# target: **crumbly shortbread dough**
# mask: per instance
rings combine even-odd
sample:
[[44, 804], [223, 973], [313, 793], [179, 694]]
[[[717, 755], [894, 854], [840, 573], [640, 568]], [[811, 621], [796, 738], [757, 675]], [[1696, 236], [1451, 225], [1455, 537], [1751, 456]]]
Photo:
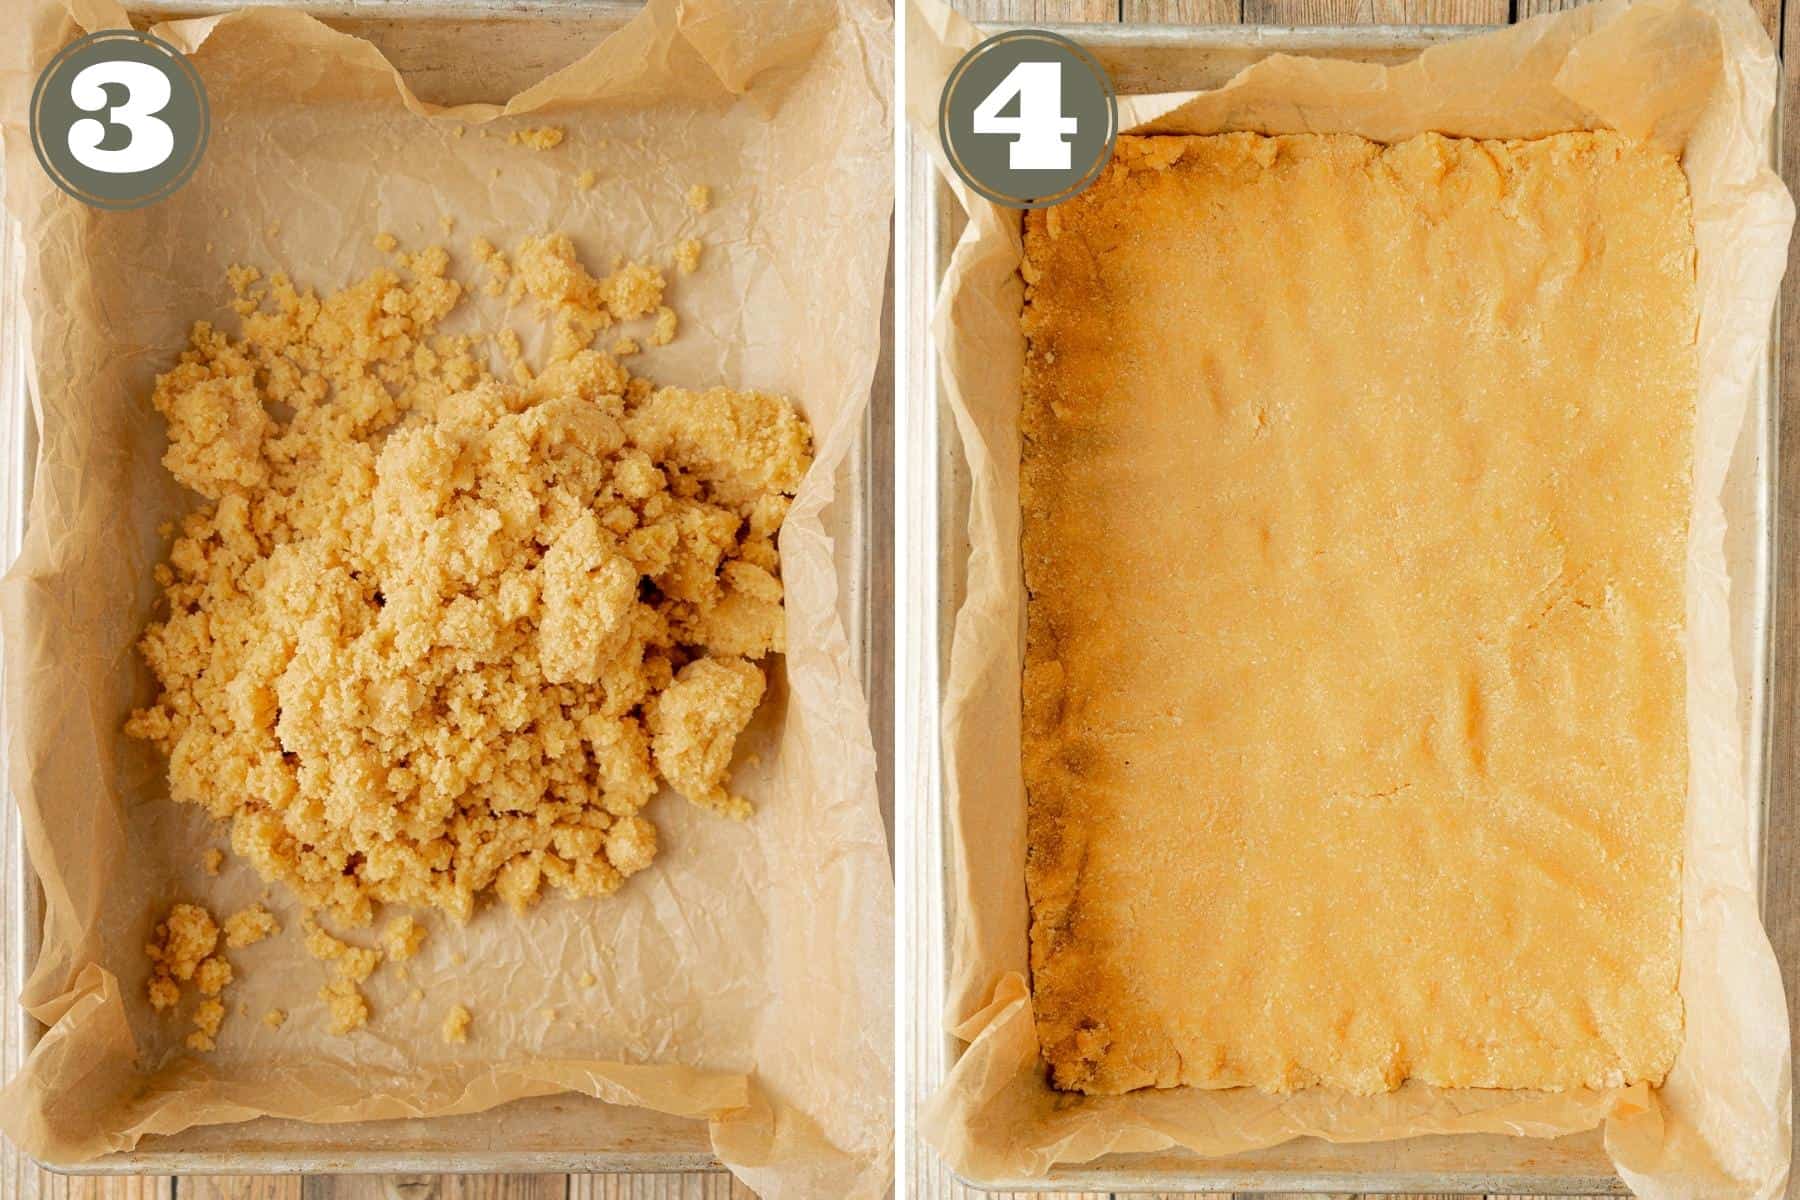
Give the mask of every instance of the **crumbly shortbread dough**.
[[364, 1027], [368, 1022], [370, 1010], [367, 1000], [351, 979], [340, 976], [332, 979], [319, 989], [319, 998], [325, 1003], [329, 1019], [328, 1028], [333, 1035], [343, 1035]]
[[553, 149], [561, 144], [565, 137], [565, 129], [555, 126], [543, 126], [541, 127], [528, 127], [510, 132], [508, 140], [511, 144], [524, 146], [531, 149], [541, 151]]
[[1388, 148], [1351, 136], [1122, 138], [1106, 176], [1077, 199], [1027, 216], [1022, 493], [1028, 628], [1024, 696], [1033, 994], [1041, 1042], [1057, 1086], [1097, 1094], [1151, 1086], [1389, 1089], [1410, 1078], [1445, 1087], [1561, 1088], [1662, 1080], [1679, 1045], [1680, 856], [1686, 774], [1683, 586], [1696, 368], [1694, 254], [1687, 187], [1674, 159], [1606, 132], [1515, 142], [1418, 137]]
[[402, 915], [389, 923], [383, 931], [382, 939], [387, 959], [394, 962], [403, 962], [417, 955], [427, 936], [427, 930], [410, 915]]
[[185, 1041], [188, 1048], [198, 1051], [212, 1051], [216, 1046], [216, 1038], [225, 1016], [225, 1008], [223, 1002], [215, 998], [202, 1001], [195, 1009], [193, 1020], [195, 1029]]
[[201, 906], [179, 902], [172, 907], [167, 918], [156, 926], [157, 941], [146, 947], [146, 954], [154, 968], [154, 974], [179, 981], [193, 980], [197, 969], [213, 952], [219, 938], [219, 928], [211, 914]]
[[[243, 330], [237, 338], [200, 323], [179, 365], [158, 380], [152, 401], [170, 422], [166, 466], [208, 502], [184, 519], [159, 578], [169, 615], [148, 628], [141, 647], [163, 690], [127, 727], [168, 754], [171, 795], [232, 823], [232, 848], [262, 874], [350, 925], [367, 924], [377, 901], [438, 908], [462, 920], [485, 891], [523, 909], [548, 885], [580, 897], [607, 894], [656, 855], [656, 828], [640, 813], [665, 780], [697, 803], [742, 817], [749, 806], [728, 789], [730, 749], [764, 689], [758, 659], [785, 646], [776, 534], [810, 458], [810, 429], [788, 400], [749, 391], [657, 388], [589, 345], [600, 332], [640, 319], [673, 334], [661, 272], [634, 262], [595, 278], [563, 236], [526, 239], [509, 264], [491, 244], [477, 245], [486, 271], [546, 321], [551, 341], [540, 370], [517, 363], [514, 382], [496, 381], [476, 357], [473, 339], [436, 333], [463, 293], [441, 248], [408, 255], [340, 292], [320, 298], [277, 276], [235, 271]], [[358, 1020], [353, 977], [331, 983], [343, 1026]]]
[[217, 996], [233, 981], [234, 974], [230, 963], [222, 958], [212, 957], [201, 963], [194, 976], [195, 984], [201, 994], [207, 996]]
[[156, 940], [144, 948], [152, 968], [146, 992], [153, 1009], [162, 1013], [180, 1004], [183, 984], [191, 983], [202, 999], [192, 1013], [194, 1031], [187, 1036], [186, 1045], [197, 1052], [215, 1049], [215, 1040], [226, 1011], [219, 997], [235, 976], [230, 963], [216, 953], [221, 933], [218, 923], [204, 907], [189, 903], [177, 903], [155, 930]]
[[278, 932], [280, 927], [275, 917], [260, 904], [253, 904], [227, 918], [223, 925], [227, 946], [237, 948], [255, 944]]

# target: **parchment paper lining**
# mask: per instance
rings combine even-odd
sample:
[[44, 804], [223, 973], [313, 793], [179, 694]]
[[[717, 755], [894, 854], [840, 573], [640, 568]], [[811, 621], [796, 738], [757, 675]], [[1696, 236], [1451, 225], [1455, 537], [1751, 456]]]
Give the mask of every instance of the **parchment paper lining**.
[[[292, 11], [251, 10], [155, 30], [194, 57], [212, 101], [213, 137], [197, 175], [168, 201], [130, 213], [95, 213], [55, 191], [33, 159], [23, 119], [36, 69], [82, 28], [124, 23], [112, 0], [32, 0], [1, 56], [9, 204], [29, 248], [30, 372], [42, 441], [27, 542], [1, 593], [12, 781], [48, 906], [42, 952], [22, 1001], [50, 1030], [0, 1101], [0, 1124], [29, 1153], [64, 1163], [135, 1145], [144, 1135], [268, 1114], [323, 1122], [458, 1113], [564, 1089], [709, 1120], [718, 1155], [765, 1196], [880, 1195], [891, 1175], [891, 879], [878, 807], [867, 713], [837, 609], [839, 574], [856, 548], [833, 544], [819, 518], [861, 422], [877, 354], [890, 205], [891, 16], [874, 0], [801, 0], [775, 8], [748, 0], [655, 0], [620, 32], [511, 102], [441, 109], [418, 99], [372, 46]], [[596, 270], [618, 255], [671, 263], [675, 241], [693, 235], [707, 244], [699, 275], [668, 274], [682, 335], [632, 368], [662, 383], [746, 385], [793, 395], [814, 425], [817, 455], [781, 538], [790, 641], [766, 706], [741, 745], [736, 781], [760, 811], [740, 826], [663, 795], [650, 806], [666, 849], [653, 868], [605, 902], [546, 901], [523, 920], [492, 906], [461, 930], [432, 916], [430, 940], [405, 977], [388, 966], [366, 988], [376, 1013], [369, 1032], [331, 1038], [314, 994], [327, 975], [298, 945], [298, 913], [279, 889], [268, 896], [288, 932], [231, 955], [239, 974], [219, 1051], [191, 1058], [179, 1049], [185, 1022], [154, 1017], [144, 1000], [144, 941], [172, 900], [198, 897], [223, 916], [264, 891], [243, 865], [206, 879], [197, 848], [224, 840], [198, 812], [169, 804], [157, 756], [119, 733], [126, 712], [151, 694], [133, 646], [151, 610], [158, 524], [195, 503], [159, 467], [164, 429], [146, 400], [153, 374], [171, 364], [199, 316], [230, 326], [223, 272], [233, 262], [290, 269], [301, 283], [330, 291], [386, 261], [369, 241], [385, 229], [412, 247], [445, 242], [468, 279], [477, 234], [503, 247], [548, 229], [568, 231]], [[507, 142], [509, 130], [547, 122], [566, 129], [566, 142], [542, 154]], [[475, 1012], [468, 1046], [445, 1046], [435, 1032], [446, 1008], [460, 1001]], [[690, 183], [713, 188], [715, 209], [698, 217], [684, 203]], [[259, 1020], [273, 1006], [291, 1014], [278, 1032]], [[482, 324], [509, 316], [489, 303]]]
[[[1145, 133], [1350, 132], [1389, 142], [1426, 131], [1480, 137], [1524, 137], [1605, 125], [1679, 152], [1693, 192], [1701, 304], [1694, 500], [1688, 555], [1689, 806], [1685, 832], [1683, 994], [1687, 1015], [1686, 1045], [1664, 1087], [1560, 1094], [1439, 1090], [1414, 1086], [1371, 1100], [1314, 1090], [1285, 1097], [1185, 1089], [1092, 1099], [1056, 1094], [1044, 1082], [1027, 987], [1023, 796], [1017, 740], [1024, 601], [1018, 567], [1018, 415], [1022, 354], [1019, 220], [954, 184], [970, 220], [943, 281], [933, 322], [943, 385], [972, 475], [967, 598], [957, 618], [944, 701], [954, 920], [947, 1023], [968, 1045], [922, 1119], [922, 1130], [956, 1170], [978, 1179], [1045, 1174], [1053, 1164], [1182, 1145], [1209, 1156], [1265, 1147], [1302, 1135], [1357, 1142], [1466, 1131], [1549, 1137], [1604, 1125], [1607, 1150], [1625, 1181], [1643, 1197], [1776, 1196], [1786, 1180], [1790, 1141], [1788, 1031], [1779, 973], [1758, 917], [1754, 798], [1746, 795], [1742, 666], [1734, 666], [1729, 589], [1725, 537], [1756, 513], [1720, 501], [1759, 363], [1763, 362], [1794, 209], [1765, 150], [1777, 79], [1774, 51], [1746, 5], [1725, 0], [1610, 0], [1437, 47], [1398, 67], [1280, 56], [1260, 62], [1214, 92], [1121, 97], [1120, 128]], [[980, 36], [946, 8], [919, 0], [908, 28], [908, 118], [935, 145], [936, 98], [951, 66]]]

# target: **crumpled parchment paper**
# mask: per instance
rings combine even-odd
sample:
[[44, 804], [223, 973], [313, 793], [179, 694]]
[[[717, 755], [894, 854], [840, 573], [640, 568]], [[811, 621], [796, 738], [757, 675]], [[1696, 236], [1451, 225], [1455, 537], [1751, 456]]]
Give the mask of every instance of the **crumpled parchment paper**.
[[[1727, 481], [1768, 339], [1794, 211], [1766, 149], [1778, 78], [1774, 50], [1746, 4], [1733, 0], [1609, 0], [1435, 47], [1399, 67], [1276, 55], [1210, 92], [1120, 97], [1120, 128], [1128, 133], [1349, 132], [1389, 142], [1427, 131], [1478, 137], [1526, 137], [1605, 125], [1680, 153], [1694, 199], [1700, 305], [1697, 418], [1687, 604], [1690, 771], [1683, 886], [1685, 1046], [1663, 1087], [1557, 1094], [1408, 1087], [1375, 1099], [1314, 1090], [1276, 1098], [1252, 1091], [1150, 1090], [1106, 1098], [1056, 1094], [1044, 1080], [1028, 989], [1024, 799], [1017, 740], [1024, 601], [1018, 563], [1018, 415], [1022, 353], [1019, 219], [952, 182], [970, 219], [942, 282], [933, 322], [942, 378], [972, 476], [967, 597], [956, 623], [944, 704], [953, 920], [947, 1025], [968, 1044], [920, 1122], [955, 1170], [978, 1179], [1044, 1175], [1054, 1164], [1179, 1145], [1216, 1157], [1309, 1135], [1346, 1143], [1460, 1132], [1549, 1137], [1603, 1126], [1606, 1150], [1622, 1178], [1642, 1197], [1774, 1197], [1785, 1184], [1790, 1148], [1790, 1049], [1781, 978], [1758, 916], [1757, 804], [1746, 786], [1748, 657], [1734, 647], [1733, 589], [1754, 588], [1755, 494]], [[934, 0], [915, 0], [907, 51], [909, 120], [935, 146], [936, 102], [948, 72], [980, 34]]]
[[[25, 231], [32, 390], [42, 439], [25, 547], [1, 590], [11, 782], [47, 905], [42, 949], [22, 1001], [49, 1030], [0, 1099], [0, 1124], [28, 1153], [65, 1164], [134, 1145], [147, 1135], [267, 1115], [331, 1122], [460, 1113], [566, 1089], [709, 1121], [717, 1155], [765, 1196], [881, 1195], [892, 1173], [892, 894], [866, 709], [837, 602], [860, 547], [834, 543], [821, 519], [846, 456], [859, 431], [877, 357], [891, 194], [891, 15], [874, 0], [659, 0], [568, 66], [504, 103], [440, 107], [420, 99], [371, 44], [292, 11], [265, 9], [166, 23], [153, 30], [192, 56], [211, 97], [212, 139], [196, 175], [168, 200], [130, 213], [92, 211], [55, 190], [34, 160], [24, 120], [36, 70], [80, 31], [125, 22], [112, 0], [28, 0], [0, 48], [8, 210]], [[456, 272], [475, 279], [469, 242], [479, 234], [505, 249], [547, 230], [567, 231], [594, 270], [620, 255], [671, 264], [675, 242], [698, 235], [707, 247], [698, 275], [668, 274], [682, 335], [633, 363], [634, 373], [685, 387], [728, 383], [792, 395], [814, 425], [817, 457], [780, 538], [790, 640], [761, 714], [740, 744], [736, 781], [759, 811], [743, 825], [708, 815], [666, 793], [649, 808], [666, 847], [652, 868], [605, 901], [546, 900], [524, 918], [494, 904], [461, 929], [431, 914], [429, 941], [406, 975], [387, 965], [365, 987], [375, 1014], [367, 1031], [333, 1038], [315, 994], [328, 972], [299, 946], [299, 912], [280, 888], [268, 894], [285, 932], [230, 956], [239, 971], [217, 1052], [185, 1053], [186, 1021], [155, 1016], [145, 1000], [145, 941], [174, 900], [199, 899], [221, 917], [265, 892], [251, 870], [230, 860], [219, 879], [201, 871], [199, 849], [225, 840], [200, 812], [169, 802], [158, 755], [120, 733], [125, 714], [152, 694], [133, 647], [153, 607], [151, 568], [167, 550], [156, 526], [195, 504], [158, 466], [165, 435], [147, 400], [153, 376], [173, 363], [197, 317], [233, 328], [223, 273], [232, 262], [289, 270], [299, 283], [331, 291], [387, 261], [370, 239], [389, 230], [407, 246], [448, 245]], [[542, 153], [507, 141], [508, 131], [545, 123], [567, 130], [563, 145]], [[456, 1002], [475, 1014], [467, 1045], [446, 1046], [435, 1031]], [[713, 188], [713, 210], [697, 216], [684, 203], [691, 183]], [[489, 328], [508, 314], [476, 295], [469, 303]], [[260, 1020], [274, 1006], [290, 1012], [279, 1031]]]

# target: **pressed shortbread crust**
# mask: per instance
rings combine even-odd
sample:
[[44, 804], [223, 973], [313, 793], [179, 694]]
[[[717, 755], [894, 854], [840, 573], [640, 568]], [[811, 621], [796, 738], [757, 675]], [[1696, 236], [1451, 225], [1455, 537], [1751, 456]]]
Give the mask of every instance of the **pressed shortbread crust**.
[[1605, 132], [1510, 143], [1419, 137], [1389, 148], [1351, 136], [1124, 137], [1104, 178], [1076, 200], [1027, 216], [1022, 495], [1028, 627], [1024, 696], [1033, 994], [1042, 1048], [1056, 1086], [1096, 1094], [1154, 1086], [1389, 1089], [1410, 1078], [1445, 1087], [1563, 1088], [1662, 1079], [1679, 1045], [1680, 842], [1685, 788], [1683, 585], [1695, 376], [1693, 246], [1686, 183], [1675, 160]]

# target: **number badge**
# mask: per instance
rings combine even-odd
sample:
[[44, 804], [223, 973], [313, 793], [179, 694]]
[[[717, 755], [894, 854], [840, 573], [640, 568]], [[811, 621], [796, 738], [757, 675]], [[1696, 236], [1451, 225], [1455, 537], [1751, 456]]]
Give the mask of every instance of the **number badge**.
[[1040, 208], [1059, 203], [1089, 186], [1109, 161], [1117, 131], [1117, 100], [1109, 77], [1092, 55], [1069, 39], [1041, 30], [1013, 30], [985, 40], [961, 60], [946, 84], [940, 103], [940, 137], [952, 169], [982, 196], [1010, 208]]
[[150, 204], [172, 193], [191, 176], [204, 151], [209, 131], [209, 111], [203, 85], [191, 62], [165, 40], [129, 29], [109, 29], [81, 38], [62, 49], [39, 76], [32, 98], [30, 126], [34, 149], [43, 168], [60, 188], [91, 206], [108, 209], [130, 209]]

